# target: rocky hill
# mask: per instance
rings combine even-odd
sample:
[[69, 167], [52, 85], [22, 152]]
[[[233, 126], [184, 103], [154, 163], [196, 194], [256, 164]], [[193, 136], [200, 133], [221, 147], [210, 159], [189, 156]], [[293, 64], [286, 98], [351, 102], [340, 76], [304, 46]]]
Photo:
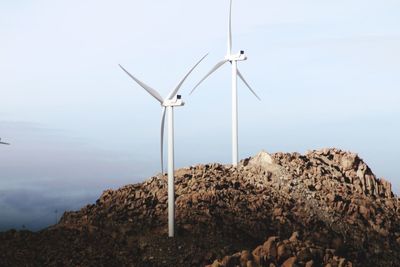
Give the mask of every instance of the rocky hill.
[[296, 153], [277, 153], [272, 155], [262, 152], [252, 158], [243, 160], [238, 168], [217, 164], [201, 165], [178, 170], [176, 174], [176, 209], [177, 237], [171, 240], [167, 236], [167, 176], [153, 177], [144, 183], [126, 186], [117, 190], [106, 190], [95, 204], [89, 205], [78, 211], [65, 213], [58, 224], [37, 233], [9, 231], [0, 235], [0, 266], [248, 266], [309, 266], [400, 266], [400, 203], [391, 190], [391, 184], [383, 179], [378, 179], [358, 155], [335, 149], [317, 150], [303, 155]]

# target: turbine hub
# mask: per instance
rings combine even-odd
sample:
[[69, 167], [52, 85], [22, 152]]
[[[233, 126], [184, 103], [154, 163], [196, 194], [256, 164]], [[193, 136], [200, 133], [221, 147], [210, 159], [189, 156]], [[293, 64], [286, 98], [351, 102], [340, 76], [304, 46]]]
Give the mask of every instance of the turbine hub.
[[162, 106], [167, 107], [173, 107], [184, 106], [185, 103], [183, 101], [181, 95], [176, 95], [174, 98], [170, 99], [166, 99], [162, 104]]
[[226, 58], [227, 60], [232, 61], [242, 61], [247, 60], [247, 57], [243, 50], [239, 52], [239, 53], [231, 55], [227, 55]]

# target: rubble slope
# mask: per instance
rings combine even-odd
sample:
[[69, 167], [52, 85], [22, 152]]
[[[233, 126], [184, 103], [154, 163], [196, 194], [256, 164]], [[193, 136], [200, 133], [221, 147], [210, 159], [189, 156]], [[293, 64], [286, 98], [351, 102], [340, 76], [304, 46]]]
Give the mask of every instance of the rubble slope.
[[0, 266], [203, 266], [207, 265], [218, 266], [400, 266], [400, 226], [399, 199], [393, 194], [390, 183], [375, 176], [363, 160], [356, 154], [335, 149], [315, 150], [303, 155], [296, 153], [281, 153], [269, 154], [263, 151], [251, 158], [243, 160], [237, 168], [227, 165], [216, 164], [200, 165], [182, 169], [176, 171], [176, 218], [177, 238], [167, 239], [167, 176], [153, 177], [143, 183], [125, 186], [117, 190], [106, 190], [96, 202], [77, 211], [65, 213], [58, 224], [38, 233], [9, 231], [0, 235]]

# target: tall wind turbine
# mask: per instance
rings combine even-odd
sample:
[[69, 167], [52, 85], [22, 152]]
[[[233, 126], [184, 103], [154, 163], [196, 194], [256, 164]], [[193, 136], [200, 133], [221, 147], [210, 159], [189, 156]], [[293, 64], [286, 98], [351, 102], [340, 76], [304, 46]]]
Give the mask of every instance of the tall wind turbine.
[[237, 62], [247, 60], [247, 57], [242, 49], [239, 53], [233, 54], [232, 51], [232, 0], [230, 0], [229, 22], [228, 37], [228, 45], [227, 54], [223, 60], [217, 63], [197, 85], [193, 89], [190, 94], [192, 94], [197, 87], [213, 73], [218, 69], [224, 65], [225, 63], [230, 62], [232, 67], [232, 165], [237, 166], [239, 158], [238, 155], [238, 108], [237, 85], [237, 76], [241, 79], [252, 93], [260, 100], [261, 100], [245, 79], [237, 67]]
[[0, 140], [0, 144], [7, 145], [11, 145], [9, 143], [1, 142], [1, 137]]
[[174, 237], [175, 229], [175, 210], [174, 177], [174, 107], [179, 107], [184, 105], [181, 95], [177, 95], [179, 90], [187, 78], [192, 72], [208, 54], [207, 54], [197, 62], [164, 100], [159, 93], [154, 89], [144, 83], [135, 77], [120, 65], [119, 65], [122, 70], [127, 74], [137, 83], [143, 88], [161, 104], [162, 108], [161, 131], [161, 172], [163, 175], [163, 149], [164, 131], [165, 117], [167, 112], [168, 120], [168, 219], [169, 237]]

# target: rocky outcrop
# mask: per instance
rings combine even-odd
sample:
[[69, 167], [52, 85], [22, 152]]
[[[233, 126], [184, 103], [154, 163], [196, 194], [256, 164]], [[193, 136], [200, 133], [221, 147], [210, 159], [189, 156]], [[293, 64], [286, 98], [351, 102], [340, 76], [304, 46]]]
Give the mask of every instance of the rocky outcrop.
[[215, 262], [205, 267], [222, 267], [237, 266], [244, 267], [253, 266], [260, 267], [258, 266], [276, 267], [280, 266], [285, 267], [303, 266], [307, 267], [320, 266], [332, 266], [349, 267], [353, 266], [353, 263], [342, 257], [340, 257], [335, 249], [326, 248], [307, 242], [300, 241], [298, 232], [294, 232], [290, 238], [285, 240], [280, 240], [280, 237], [276, 236], [269, 237], [263, 244], [258, 246], [251, 252], [247, 250], [241, 251], [214, 261]]
[[10, 233], [0, 235], [0, 252], [9, 250], [4, 258], [0, 257], [0, 265], [11, 266], [15, 255], [27, 255], [31, 258], [42, 259], [50, 266], [69, 266], [70, 255], [68, 251], [77, 251], [73, 257], [75, 265], [90, 260], [91, 264], [82, 266], [104, 266], [105, 258], [108, 266], [331, 266], [400, 266], [400, 224], [399, 201], [392, 192], [390, 183], [382, 179], [377, 179], [363, 160], [356, 154], [335, 149], [326, 149], [308, 152], [304, 155], [297, 153], [281, 153], [269, 154], [263, 151], [251, 158], [243, 160], [237, 168], [227, 165], [216, 164], [200, 165], [177, 170], [175, 174], [177, 238], [167, 239], [167, 176], [153, 177], [141, 184], [128, 185], [117, 190], [105, 190], [96, 203], [85, 207], [78, 211], [65, 213], [58, 224], [39, 233], [31, 233], [12, 239]]

